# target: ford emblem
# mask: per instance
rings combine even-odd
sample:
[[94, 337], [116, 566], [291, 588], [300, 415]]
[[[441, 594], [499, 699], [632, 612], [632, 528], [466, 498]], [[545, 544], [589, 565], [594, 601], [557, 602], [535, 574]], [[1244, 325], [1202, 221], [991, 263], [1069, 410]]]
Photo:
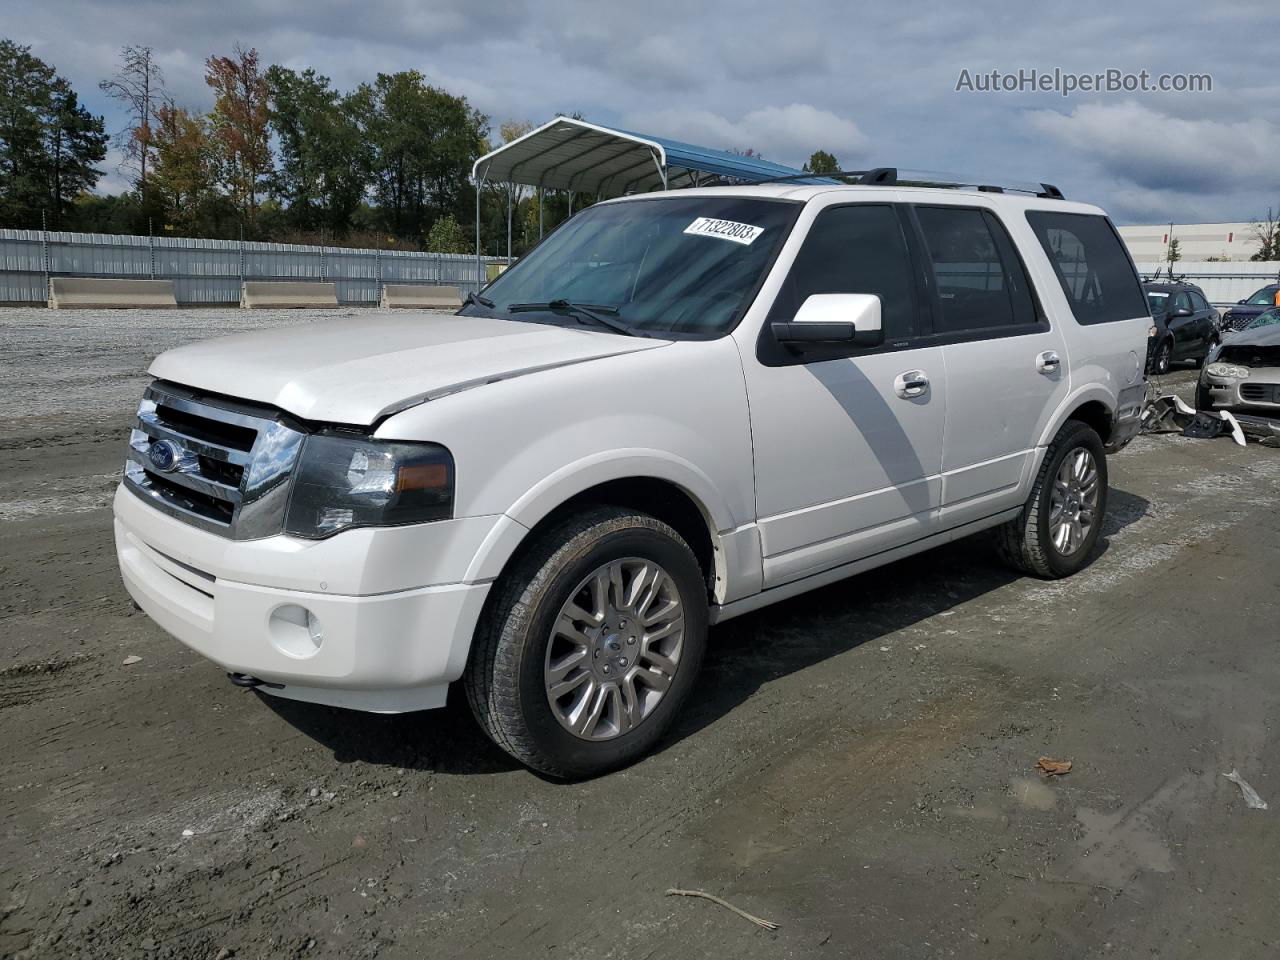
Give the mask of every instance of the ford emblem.
[[168, 440], [160, 440], [152, 443], [148, 451], [148, 458], [153, 467], [163, 473], [171, 472], [178, 464], [180, 457], [180, 452], [176, 444]]

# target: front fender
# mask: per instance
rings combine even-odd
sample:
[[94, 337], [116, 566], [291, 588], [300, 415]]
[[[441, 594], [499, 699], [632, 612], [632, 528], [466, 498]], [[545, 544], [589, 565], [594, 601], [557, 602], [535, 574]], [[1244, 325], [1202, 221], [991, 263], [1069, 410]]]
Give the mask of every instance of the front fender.
[[644, 478], [666, 481], [679, 488], [691, 498], [702, 513], [719, 558], [724, 558], [720, 534], [735, 527], [732, 511], [706, 473], [685, 459], [660, 450], [632, 448], [597, 453], [566, 464], [535, 484], [506, 511], [506, 523], [499, 524], [478, 550], [466, 577], [469, 582], [495, 579], [529, 531], [563, 503], [592, 488], [611, 481]]

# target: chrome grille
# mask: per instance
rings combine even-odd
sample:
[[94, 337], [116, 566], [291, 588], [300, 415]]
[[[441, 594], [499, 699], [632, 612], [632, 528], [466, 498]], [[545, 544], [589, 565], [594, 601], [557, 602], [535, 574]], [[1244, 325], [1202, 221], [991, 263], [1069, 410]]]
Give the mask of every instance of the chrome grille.
[[158, 382], [149, 386], [139, 407], [136, 426], [131, 432], [124, 481], [128, 488], [160, 510], [210, 532], [240, 540], [271, 536], [282, 531], [290, 477], [305, 435], [283, 423], [271, 408], [205, 396], [172, 384]]

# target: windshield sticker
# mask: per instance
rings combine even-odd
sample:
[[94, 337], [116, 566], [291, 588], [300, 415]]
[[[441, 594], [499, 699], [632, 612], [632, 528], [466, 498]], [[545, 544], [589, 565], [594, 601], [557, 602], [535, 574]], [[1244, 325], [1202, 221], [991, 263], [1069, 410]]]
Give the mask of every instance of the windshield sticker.
[[704, 217], [700, 217], [695, 220], [683, 231], [685, 234], [707, 236], [728, 240], [745, 245], [750, 245], [763, 232], [764, 228], [732, 221]]

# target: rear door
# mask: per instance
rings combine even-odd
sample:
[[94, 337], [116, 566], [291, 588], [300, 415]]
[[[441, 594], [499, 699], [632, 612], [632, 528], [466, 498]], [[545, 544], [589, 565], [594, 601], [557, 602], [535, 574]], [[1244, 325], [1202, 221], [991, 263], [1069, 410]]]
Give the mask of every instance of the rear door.
[[[919, 539], [937, 530], [946, 385], [941, 348], [929, 344], [922, 325], [920, 279], [906, 239], [907, 227], [898, 208], [887, 202], [818, 205], [811, 224], [754, 340], [740, 341], [748, 389], [756, 474], [757, 505], [766, 587], [776, 586]], [[816, 293], [862, 293], [880, 296], [885, 343], [872, 348], [841, 344], [795, 353], [772, 338], [771, 322], [790, 320], [806, 297]], [[798, 235], [809, 218], [808, 211], [796, 229]], [[908, 387], [908, 379], [925, 385]]]
[[1006, 226], [991, 208], [982, 205], [933, 203], [912, 208], [927, 269], [935, 341], [941, 344], [948, 388], [942, 471], [941, 524], [948, 528], [978, 521], [1022, 503], [1021, 487], [1044, 427], [1069, 392], [1068, 366], [1062, 331], [1049, 323]]

